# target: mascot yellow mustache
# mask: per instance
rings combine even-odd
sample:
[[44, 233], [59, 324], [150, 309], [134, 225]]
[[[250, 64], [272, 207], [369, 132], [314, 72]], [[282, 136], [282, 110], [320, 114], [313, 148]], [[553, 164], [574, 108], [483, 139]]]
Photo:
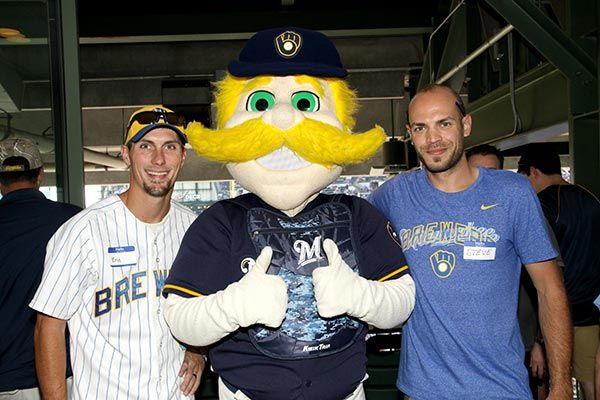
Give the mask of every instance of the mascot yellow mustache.
[[212, 130], [194, 122], [187, 127], [188, 139], [198, 154], [214, 161], [225, 163], [234, 180], [251, 193], [218, 202], [202, 213], [188, 230], [164, 287], [165, 317], [175, 337], [188, 345], [208, 347], [212, 368], [219, 376], [219, 399], [366, 399], [362, 383], [366, 378], [365, 336], [369, 325], [385, 329], [398, 326], [407, 319], [414, 306], [414, 284], [400, 247], [387, 220], [367, 202], [355, 196], [321, 194], [322, 190], [340, 175], [343, 165], [360, 162], [373, 155], [386, 138], [380, 126], [363, 133], [353, 133], [356, 96], [343, 79], [347, 73], [332, 42], [322, 33], [290, 26], [257, 32], [246, 44], [238, 60], [229, 63], [227, 76], [216, 85], [217, 128]]

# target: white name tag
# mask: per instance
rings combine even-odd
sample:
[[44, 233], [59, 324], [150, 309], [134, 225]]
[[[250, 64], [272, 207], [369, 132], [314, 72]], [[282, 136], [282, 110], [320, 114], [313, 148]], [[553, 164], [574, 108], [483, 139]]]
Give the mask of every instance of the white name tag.
[[466, 260], [495, 260], [496, 247], [466, 246], [464, 247], [463, 258]]
[[109, 247], [107, 253], [109, 263], [111, 267], [122, 267], [133, 266], [137, 264], [137, 259], [135, 250], [135, 246], [124, 246], [122, 247]]

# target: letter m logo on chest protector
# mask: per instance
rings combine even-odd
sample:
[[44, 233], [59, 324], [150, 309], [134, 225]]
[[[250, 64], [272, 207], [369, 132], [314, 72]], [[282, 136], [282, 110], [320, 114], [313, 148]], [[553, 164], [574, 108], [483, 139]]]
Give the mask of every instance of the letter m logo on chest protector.
[[258, 350], [269, 357], [279, 359], [299, 359], [319, 357], [341, 351], [352, 345], [365, 327], [363, 323], [347, 316], [323, 319], [319, 316], [316, 306], [312, 276], [312, 271], [318, 267], [328, 267], [328, 262], [321, 248], [323, 239], [329, 238], [335, 241], [344, 260], [353, 270], [358, 271], [356, 255], [357, 248], [353, 239], [351, 213], [348, 207], [341, 202], [329, 201], [291, 218], [281, 213], [260, 207], [247, 207], [247, 222], [248, 232], [253, 243], [257, 254], [266, 246], [271, 246], [273, 250], [273, 257], [267, 273], [280, 276], [288, 287], [288, 309], [282, 325], [276, 329], [271, 329], [261, 326], [252, 327], [248, 333], [251, 341]]
[[322, 238], [319, 236], [317, 236], [312, 243], [312, 246], [307, 242], [303, 240], [296, 240], [293, 246], [294, 250], [299, 254], [298, 262], [299, 266], [303, 266], [309, 263], [317, 261], [322, 259], [321, 250], [321, 246]]

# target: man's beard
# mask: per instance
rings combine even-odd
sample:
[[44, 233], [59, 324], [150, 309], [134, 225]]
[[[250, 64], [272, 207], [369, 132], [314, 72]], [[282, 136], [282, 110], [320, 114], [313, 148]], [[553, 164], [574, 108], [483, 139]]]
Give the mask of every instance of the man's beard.
[[417, 151], [419, 158], [425, 167], [429, 172], [436, 173], [445, 172], [454, 167], [459, 162], [463, 152], [463, 147], [462, 143], [457, 146], [449, 160], [443, 164], [439, 165], [429, 164], [425, 161], [425, 158], [421, 154], [421, 153]]
[[162, 187], [151, 187], [145, 183], [143, 185], [144, 191], [148, 194], [153, 197], [161, 198], [167, 196], [173, 188], [173, 185], [170, 181], [169, 183]]
[[442, 164], [437, 164], [437, 165], [433, 163], [429, 164], [425, 161], [425, 157], [423, 156], [421, 152], [417, 151], [418, 158], [427, 170], [432, 173], [441, 173], [449, 170], [456, 166], [460, 160], [462, 156], [464, 148], [464, 143], [460, 138], [452, 155], [448, 161]]

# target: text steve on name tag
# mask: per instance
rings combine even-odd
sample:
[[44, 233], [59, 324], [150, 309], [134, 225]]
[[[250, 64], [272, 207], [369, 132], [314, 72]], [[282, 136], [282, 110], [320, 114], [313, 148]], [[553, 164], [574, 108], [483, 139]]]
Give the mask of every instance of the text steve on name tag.
[[464, 246], [463, 258], [466, 260], [495, 260], [496, 247], [468, 246]]

